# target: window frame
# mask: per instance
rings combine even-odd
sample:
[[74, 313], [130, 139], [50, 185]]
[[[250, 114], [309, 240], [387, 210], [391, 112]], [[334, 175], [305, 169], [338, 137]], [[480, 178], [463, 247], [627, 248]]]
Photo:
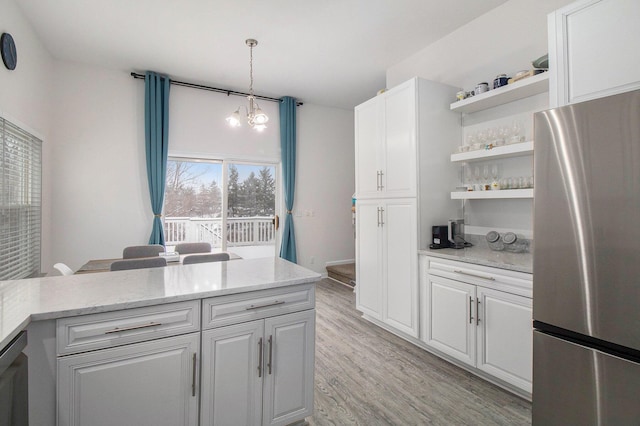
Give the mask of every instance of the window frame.
[[[31, 278], [41, 275], [42, 247], [42, 198], [43, 141], [41, 137], [36, 135], [14, 120], [0, 114], [0, 216], [2, 220], [0, 227], [0, 280]], [[8, 143], [15, 145], [11, 148], [20, 152], [10, 164], [8, 157]], [[18, 214], [16, 225], [12, 226], [11, 221]]]
[[[274, 205], [275, 211], [274, 215], [280, 219], [283, 210], [282, 185], [280, 184], [282, 173], [281, 162], [279, 159], [255, 157], [230, 157], [219, 155], [205, 155], [178, 153], [169, 151], [168, 156], [168, 161], [183, 161], [207, 163], [222, 163], [222, 177], [221, 181], [222, 197], [222, 202], [221, 223], [222, 229], [227, 229], [228, 193], [227, 189], [228, 183], [228, 169], [230, 164], [245, 165], [253, 165], [274, 167], [276, 184]], [[276, 231], [274, 252], [274, 256], [277, 257], [280, 250], [281, 240], [281, 226]], [[222, 242], [221, 250], [227, 251], [227, 242], [224, 238]], [[164, 228], [165, 215], [163, 205], [163, 212], [162, 219]]]

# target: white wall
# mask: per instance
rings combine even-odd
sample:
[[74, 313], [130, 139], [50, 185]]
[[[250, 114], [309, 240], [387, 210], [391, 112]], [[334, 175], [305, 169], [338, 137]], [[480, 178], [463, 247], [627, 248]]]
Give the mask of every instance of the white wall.
[[7, 32], [12, 34], [16, 44], [18, 60], [16, 70], [9, 71], [0, 62], [0, 115], [18, 125], [43, 140], [43, 159], [42, 182], [43, 187], [42, 208], [42, 263], [44, 271], [51, 262], [51, 193], [51, 162], [52, 142], [49, 137], [50, 121], [50, 96], [52, 59], [29, 24], [12, 0], [0, 0], [0, 33]]
[[[472, 21], [387, 70], [387, 87], [392, 87], [414, 76], [444, 83], [470, 91], [481, 81], [491, 84], [496, 75], [503, 73], [512, 76], [518, 71], [531, 68], [531, 61], [547, 53], [547, 14], [573, 1], [569, 0], [511, 0]], [[497, 200], [464, 202], [465, 224], [491, 228], [498, 227], [530, 232], [533, 220], [531, 200]], [[535, 97], [486, 111], [464, 116], [465, 134], [478, 128], [503, 125], [526, 116], [531, 121], [532, 112], [548, 108], [548, 95], [539, 95]], [[511, 174], [515, 176], [532, 174], [532, 163]], [[526, 122], [527, 135], [532, 136], [531, 123]], [[501, 162], [500, 167], [507, 166], [506, 162]]]
[[351, 201], [355, 188], [354, 114], [352, 110], [344, 110], [305, 104], [298, 111], [297, 176], [294, 209], [294, 223], [298, 252], [298, 264], [326, 275], [325, 264], [331, 262], [351, 260], [355, 258], [354, 230], [352, 224]]
[[[119, 257], [124, 246], [146, 243], [150, 234], [152, 215], [148, 193], [144, 147], [143, 105], [144, 85], [143, 80], [134, 80], [128, 73], [56, 61], [54, 71], [54, 101], [57, 106], [51, 114], [56, 123], [52, 136], [55, 141], [53, 187], [55, 202], [53, 214], [54, 234], [54, 261], [63, 261], [76, 269], [89, 259]], [[332, 238], [318, 239], [329, 232], [329, 225], [341, 231], [350, 227], [349, 203], [353, 188], [353, 116], [351, 112], [306, 104], [298, 109], [298, 175], [296, 193], [296, 210], [300, 200], [318, 213], [312, 222], [296, 218], [296, 231], [300, 260], [316, 255], [315, 265], [306, 265], [320, 272], [324, 271], [324, 262], [354, 258], [352, 232], [339, 232]], [[185, 155], [274, 160], [279, 160], [279, 124], [277, 103], [261, 102], [260, 106], [271, 118], [268, 129], [260, 135], [245, 126], [234, 129], [228, 127], [223, 119], [246, 99], [172, 85], [170, 97], [170, 153]], [[341, 166], [338, 172], [332, 171], [335, 165]], [[320, 180], [319, 175], [332, 175]]]
[[547, 53], [547, 14], [575, 0], [511, 0], [481, 16], [392, 67], [387, 70], [387, 87], [392, 87], [414, 76], [445, 83], [454, 86], [471, 90], [479, 82], [486, 81], [491, 83], [497, 74], [504, 73], [511, 75], [520, 70], [529, 69], [532, 61]]

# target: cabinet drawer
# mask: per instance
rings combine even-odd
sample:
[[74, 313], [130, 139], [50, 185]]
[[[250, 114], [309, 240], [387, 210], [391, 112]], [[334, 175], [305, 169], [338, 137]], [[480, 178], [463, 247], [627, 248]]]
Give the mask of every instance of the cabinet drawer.
[[57, 354], [62, 355], [116, 346], [198, 331], [200, 327], [200, 300], [190, 301], [95, 314], [58, 319], [56, 325]]
[[313, 283], [298, 286], [273, 289], [216, 297], [203, 300], [203, 329], [212, 328], [285, 314], [315, 308], [315, 287]]
[[437, 258], [427, 257], [426, 272], [431, 275], [436, 275], [442, 277], [495, 289], [532, 298], [532, 275], [525, 273], [483, 266], [469, 263]]

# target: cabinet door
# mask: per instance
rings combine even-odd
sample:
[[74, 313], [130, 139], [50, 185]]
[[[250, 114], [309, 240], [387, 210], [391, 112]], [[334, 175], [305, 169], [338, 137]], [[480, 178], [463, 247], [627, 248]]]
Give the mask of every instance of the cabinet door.
[[381, 216], [381, 227], [383, 231], [383, 243], [382, 241], [384, 271], [383, 296], [384, 303], [383, 316], [383, 321], [397, 329], [414, 337], [418, 337], [418, 306], [417, 259], [417, 208], [415, 199], [399, 199], [395, 200], [386, 200], [382, 207]]
[[315, 309], [265, 319], [265, 336], [266, 342], [265, 359], [263, 425], [285, 425], [305, 418], [313, 414], [315, 345]]
[[58, 386], [58, 426], [77, 425], [108, 426], [114, 425], [167, 426], [198, 424], [197, 389], [197, 357], [199, 350], [199, 333], [185, 335], [62, 357], [57, 360]]
[[201, 426], [226, 425], [260, 425], [262, 414], [262, 397], [263, 357], [265, 342], [263, 336], [263, 320], [202, 331], [202, 348]]
[[381, 168], [380, 161], [381, 150], [380, 145], [382, 137], [381, 131], [382, 125], [382, 117], [379, 99], [375, 98], [355, 107], [355, 154], [356, 162], [355, 166], [356, 172], [356, 197], [359, 199], [370, 197], [376, 197], [380, 195], [380, 176]]
[[478, 287], [477, 294], [480, 304], [478, 335], [478, 350], [477, 367], [486, 372], [528, 392], [532, 392], [532, 341], [533, 337], [532, 318], [532, 300], [524, 297], [485, 288]]
[[476, 312], [475, 301], [475, 286], [473, 285], [432, 275], [427, 275], [427, 300], [426, 313], [428, 317], [425, 343], [442, 352], [475, 367]]
[[582, 0], [573, 3], [551, 14], [549, 20], [549, 50], [552, 63], [550, 81], [551, 107], [560, 106], [640, 88], [640, 70], [637, 65], [637, 53], [640, 48], [640, 3], [636, 0]]
[[384, 125], [382, 145], [383, 149], [382, 162], [382, 197], [415, 197], [417, 184], [416, 166], [417, 162], [416, 136], [416, 92], [414, 80], [410, 80], [384, 94], [382, 98], [383, 104]]
[[356, 308], [360, 311], [377, 319], [382, 319], [382, 283], [383, 275], [381, 233], [381, 206], [377, 200], [358, 200], [356, 206]]

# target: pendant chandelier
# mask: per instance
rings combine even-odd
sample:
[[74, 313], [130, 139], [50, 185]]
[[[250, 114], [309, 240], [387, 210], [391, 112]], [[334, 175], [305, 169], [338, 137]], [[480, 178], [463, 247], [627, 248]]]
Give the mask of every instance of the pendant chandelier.
[[240, 109], [243, 108], [246, 110], [247, 123], [254, 129], [258, 131], [264, 130], [269, 119], [267, 115], [261, 110], [255, 98], [253, 90], [253, 48], [259, 43], [254, 39], [247, 39], [245, 42], [250, 49], [250, 85], [249, 96], [247, 96], [249, 103], [248, 107], [244, 106], [240, 106], [228, 117], [226, 119], [230, 126], [235, 127], [241, 126]]

